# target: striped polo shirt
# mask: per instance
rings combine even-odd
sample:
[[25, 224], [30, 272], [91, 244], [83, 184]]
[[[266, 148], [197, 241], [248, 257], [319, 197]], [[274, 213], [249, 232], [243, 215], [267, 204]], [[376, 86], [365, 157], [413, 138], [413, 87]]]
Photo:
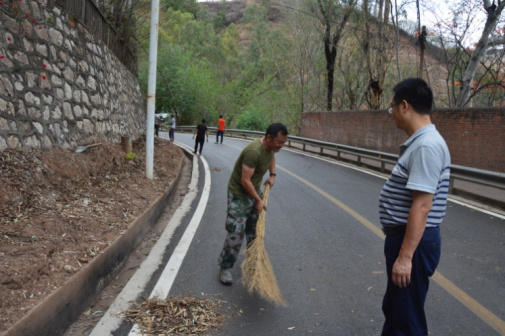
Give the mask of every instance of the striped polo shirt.
[[426, 227], [436, 227], [441, 224], [446, 212], [450, 178], [450, 154], [446, 143], [432, 123], [416, 131], [400, 148], [400, 153], [398, 161], [391, 174], [381, 191], [379, 199], [380, 221], [383, 226], [392, 225], [406, 225], [413, 200], [412, 191], [416, 190], [434, 194], [433, 204], [428, 216]]

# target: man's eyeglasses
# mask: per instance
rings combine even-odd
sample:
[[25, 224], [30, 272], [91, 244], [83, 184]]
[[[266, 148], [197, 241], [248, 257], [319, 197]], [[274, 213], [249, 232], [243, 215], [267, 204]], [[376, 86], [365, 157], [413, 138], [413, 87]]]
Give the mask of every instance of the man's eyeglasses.
[[391, 106], [387, 108], [387, 112], [390, 114], [392, 114], [393, 110], [393, 107], [398, 105], [401, 103], [394, 103], [396, 104], [391, 103], [390, 105]]

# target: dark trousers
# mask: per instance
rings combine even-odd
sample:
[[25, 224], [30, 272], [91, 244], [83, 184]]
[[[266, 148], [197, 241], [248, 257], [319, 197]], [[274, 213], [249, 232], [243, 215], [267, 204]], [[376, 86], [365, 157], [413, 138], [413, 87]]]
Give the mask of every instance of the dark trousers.
[[201, 155], [203, 147], [204, 146], [205, 138], [201, 138], [201, 139], [197, 137], [195, 141], [194, 153], [197, 153], [198, 144], [200, 146], [199, 148], [199, 152]]
[[220, 140], [221, 144], [223, 141], [224, 131], [222, 131], [218, 130], [216, 136], [216, 142], [219, 142], [219, 136], [221, 136], [221, 142]]
[[425, 301], [429, 287], [429, 277], [433, 275], [440, 259], [441, 249], [441, 240], [439, 228], [435, 228], [426, 230], [414, 254], [412, 261], [412, 266], [411, 283], [405, 288], [400, 288], [392, 283], [392, 267], [398, 256], [404, 238], [404, 234], [386, 236], [384, 248], [384, 252], [386, 259], [387, 275], [388, 279], [386, 292], [383, 301], [382, 309], [385, 316], [385, 321], [382, 332], [382, 336], [424, 336], [428, 335], [428, 331], [424, 307]]
[[169, 131], [169, 139], [173, 141], [174, 141], [174, 136], [175, 130], [174, 128], [170, 128]]
[[159, 125], [155, 125], [155, 136], [159, 136]]

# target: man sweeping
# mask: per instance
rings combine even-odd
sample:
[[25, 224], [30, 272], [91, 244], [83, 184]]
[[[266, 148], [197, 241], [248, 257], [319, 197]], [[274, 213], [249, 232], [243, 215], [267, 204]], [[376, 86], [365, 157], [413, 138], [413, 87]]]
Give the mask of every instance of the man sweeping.
[[268, 170], [270, 175], [266, 182], [273, 188], [276, 175], [275, 154], [282, 148], [287, 140], [288, 132], [286, 126], [281, 123], [273, 123], [268, 127], [264, 136], [251, 142], [243, 149], [236, 162], [228, 184], [228, 208], [225, 226], [227, 233], [222, 251], [218, 262], [221, 267], [220, 280], [224, 285], [231, 285], [233, 281], [231, 269], [236, 261], [243, 242], [244, 234], [248, 245], [256, 238], [256, 225], [259, 213], [266, 207], [262, 199], [261, 185], [264, 175]]

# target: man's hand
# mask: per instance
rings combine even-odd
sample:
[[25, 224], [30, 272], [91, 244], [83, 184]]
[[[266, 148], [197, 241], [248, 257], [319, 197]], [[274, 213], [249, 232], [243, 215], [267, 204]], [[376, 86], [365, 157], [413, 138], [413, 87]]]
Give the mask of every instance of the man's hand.
[[269, 183], [271, 188], [274, 186], [275, 180], [275, 176], [271, 176], [264, 182], [266, 183], [264, 184]]
[[405, 288], [411, 282], [412, 261], [411, 259], [398, 257], [393, 266], [392, 271], [392, 282], [397, 286], [401, 288]]
[[263, 201], [263, 200], [260, 199], [255, 202], [255, 209], [258, 214], [264, 209], [265, 211], [267, 210], [266, 206]]

